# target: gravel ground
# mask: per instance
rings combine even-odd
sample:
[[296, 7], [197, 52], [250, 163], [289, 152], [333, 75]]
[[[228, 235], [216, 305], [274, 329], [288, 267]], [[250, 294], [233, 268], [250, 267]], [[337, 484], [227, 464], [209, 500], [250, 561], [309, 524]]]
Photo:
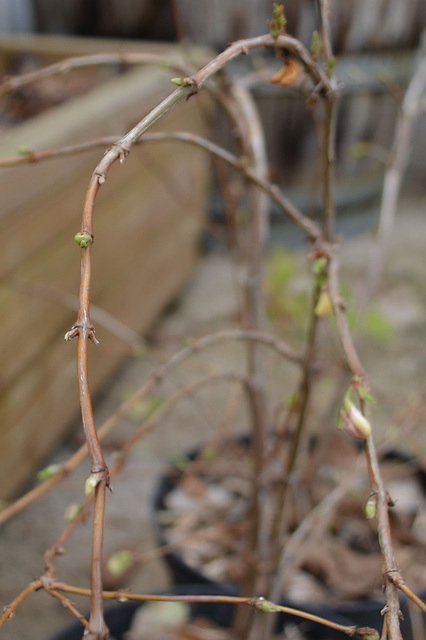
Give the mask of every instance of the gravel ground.
[[[384, 429], [390, 418], [426, 387], [426, 302], [425, 255], [426, 233], [425, 200], [405, 201], [401, 208], [385, 284], [377, 300], [377, 308], [386, 313], [393, 332], [388, 342], [369, 340], [361, 343], [361, 355], [372, 381], [379, 408], [375, 412], [378, 431]], [[173, 414], [135, 448], [125, 469], [113, 483], [114, 492], [107, 497], [105, 554], [124, 548], [148, 551], [155, 546], [150, 523], [150, 499], [155, 481], [168, 459], [205, 441], [225, 415], [231, 416], [232, 428], [239, 431], [244, 429], [245, 416], [237, 399], [232, 399], [220, 385], [194, 399], [182, 402]], [[9, 603], [29, 581], [43, 572], [43, 552], [58, 536], [64, 525], [63, 515], [66, 505], [82, 500], [84, 481], [89, 472], [86, 461], [53, 492], [9, 521], [2, 529], [0, 536], [1, 604]], [[187, 335], [199, 335], [234, 325], [236, 302], [233, 285], [234, 278], [227, 255], [215, 250], [204, 257], [198, 270], [175, 306], [158, 324], [153, 348], [172, 353]], [[59, 602], [40, 592], [31, 596], [19, 609], [15, 617], [0, 630], [0, 637], [5, 640], [46, 640], [53, 631], [69, 621], [70, 615]], [[207, 351], [173, 373], [161, 389], [162, 397], [211, 369], [236, 369], [245, 361], [241, 347], [224, 344]], [[153, 365], [151, 357], [133, 357], [126, 362], [96, 403], [96, 420], [98, 425], [146, 378]], [[58, 560], [58, 575], [61, 580], [84, 586], [89, 584], [90, 524], [85, 522], [75, 533]], [[365, 283], [365, 267], [371, 247], [370, 231], [351, 236], [344, 246], [342, 272], [345, 281], [351, 278], [357, 287]], [[168, 577], [162, 561], [154, 561], [128, 574], [122, 585], [132, 590], [149, 591], [168, 585]], [[295, 382], [295, 370], [288, 365], [278, 368], [276, 355], [270, 354], [264, 357], [270, 396], [278, 400]], [[135, 430], [136, 422], [128, 416], [107, 439], [105, 446], [109, 459]], [[64, 462], [81, 440], [79, 426], [70, 440], [54, 453], [50, 462]], [[415, 447], [426, 461], [426, 435], [420, 430], [406, 443]], [[82, 611], [87, 611], [87, 602], [74, 598], [75, 605]], [[304, 264], [299, 249], [294, 256]]]

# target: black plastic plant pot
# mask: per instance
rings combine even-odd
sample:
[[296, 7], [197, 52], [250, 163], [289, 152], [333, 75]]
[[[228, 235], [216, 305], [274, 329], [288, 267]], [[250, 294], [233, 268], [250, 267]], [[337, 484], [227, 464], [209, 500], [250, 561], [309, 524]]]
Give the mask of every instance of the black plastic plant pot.
[[[370, 627], [380, 630], [383, 624], [383, 620], [381, 612], [384, 606], [384, 600], [371, 600], [343, 601], [331, 605], [299, 603], [288, 601], [284, 598], [280, 604], [302, 610], [344, 625], [354, 625], [358, 627]], [[165, 556], [165, 561], [175, 585], [188, 584], [199, 584], [202, 591], [212, 588], [223, 594], [228, 593], [232, 595], [238, 594], [238, 588], [235, 584], [227, 583], [220, 585], [212, 580], [201, 570], [187, 563], [182, 553], [174, 551]], [[168, 472], [159, 479], [153, 497], [152, 505], [153, 509], [153, 524], [158, 544], [163, 545], [167, 544], [166, 529], [160, 522], [159, 513], [165, 510], [167, 494], [175, 487], [182, 473], [177, 467], [171, 466]], [[291, 617], [290, 623], [296, 621], [302, 631], [309, 640], [340, 640], [349, 637], [345, 634], [323, 626]], [[407, 602], [405, 596], [401, 595], [400, 602], [403, 618], [401, 622], [401, 630], [404, 640], [412, 640], [413, 636]], [[392, 452], [384, 458], [388, 460], [395, 460], [414, 465], [412, 459], [403, 454]], [[416, 473], [423, 491], [426, 493], [426, 474], [416, 466]], [[193, 460], [200, 455], [201, 450], [197, 449], [190, 452], [184, 457], [189, 460]], [[421, 600], [426, 601], [426, 590], [419, 594]], [[426, 615], [421, 613], [424, 627], [426, 630]], [[248, 443], [248, 437], [241, 440]]]
[[[130, 601], [107, 606], [105, 610], [105, 620], [110, 632], [111, 640], [126, 640], [126, 635], [131, 627], [133, 619], [138, 609], [144, 606], [143, 602]], [[297, 625], [304, 637], [320, 640], [338, 640], [349, 637], [327, 627], [300, 618], [296, 616], [279, 613], [277, 619], [276, 633], [282, 632], [287, 625]], [[191, 603], [191, 617], [202, 617], [223, 628], [229, 628], [232, 623], [236, 605], [218, 602], [211, 602]], [[224, 590], [218, 585], [197, 584], [199, 585], [179, 585], [171, 588], [164, 593], [168, 595], [225, 595]], [[55, 634], [50, 636], [48, 640], [82, 640], [84, 628], [80, 622], [74, 621], [64, 627]], [[346, 625], [352, 624], [350, 620], [334, 613], [334, 622]], [[322, 608], [314, 608], [309, 611], [320, 616], [323, 612]], [[271, 615], [271, 614], [253, 610], [253, 615]]]

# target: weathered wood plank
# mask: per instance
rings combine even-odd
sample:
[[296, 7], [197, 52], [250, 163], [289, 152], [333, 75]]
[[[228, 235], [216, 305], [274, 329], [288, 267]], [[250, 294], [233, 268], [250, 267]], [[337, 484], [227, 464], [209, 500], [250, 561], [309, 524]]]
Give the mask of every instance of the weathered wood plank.
[[[79, 250], [72, 237], [80, 229], [80, 213], [90, 175], [103, 151], [99, 150], [88, 154], [0, 172], [0, 188], [3, 196], [0, 214], [0, 232], [7, 241], [0, 255], [0, 323], [3, 339], [0, 343], [1, 374], [0, 379], [0, 495], [7, 498], [12, 495], [33, 472], [52, 445], [58, 441], [78, 412], [77, 384], [75, 378], [75, 345], [64, 343], [63, 336], [77, 317], [75, 313], [52, 301], [25, 294], [25, 286], [41, 284], [61, 291], [78, 294]], [[208, 176], [208, 159], [203, 152], [176, 142], [135, 148], [124, 164], [113, 167], [99, 195], [95, 210], [93, 264], [93, 301], [136, 331], [146, 331], [164, 307], [177, 293], [196, 263]], [[170, 88], [168, 80], [164, 86], [164, 74], [151, 69], [140, 69], [94, 90], [90, 96], [84, 96], [52, 110], [52, 127], [47, 114], [16, 128], [0, 144], [1, 156], [12, 155], [18, 144], [44, 148], [84, 140], [103, 134], [120, 134], [142, 117]], [[91, 389], [96, 393], [129, 349], [101, 327], [96, 328], [102, 345], [91, 351]], [[181, 106], [163, 120], [161, 129], [202, 131], [204, 126], [198, 100]]]
[[[78, 416], [78, 398], [75, 378], [76, 366], [76, 354], [74, 345], [65, 343], [62, 332], [51, 336], [51, 343], [7, 391], [0, 396], [0, 412], [2, 416], [2, 427], [0, 433], [0, 449], [2, 461], [0, 468], [0, 486], [5, 497], [10, 496], [28, 478], [29, 470], [35, 470], [48, 450], [60, 439], [69, 427], [70, 421]], [[150, 262], [150, 272], [142, 271], [135, 291], [135, 283], [124, 282], [124, 288], [117, 287], [103, 295], [109, 306], [120, 306], [123, 315], [132, 319], [135, 325], [137, 314], [140, 327], [146, 329], [155, 319], [167, 300], [171, 299], [195, 266], [197, 255], [193, 241], [192, 250], [188, 250], [188, 238], [182, 226], [177, 226], [163, 244], [161, 252], [152, 251], [153, 255], [146, 255], [145, 263]], [[96, 393], [120, 361], [130, 350], [113, 338], [101, 327], [97, 327], [97, 334], [101, 342], [99, 346], [90, 350], [90, 388]], [[179, 247], [186, 247], [182, 254]]]

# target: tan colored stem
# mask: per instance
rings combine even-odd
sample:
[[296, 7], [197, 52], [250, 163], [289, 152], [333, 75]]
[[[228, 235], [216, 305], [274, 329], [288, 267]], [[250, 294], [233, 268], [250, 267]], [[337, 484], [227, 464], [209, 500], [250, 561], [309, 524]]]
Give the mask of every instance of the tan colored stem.
[[[219, 158], [244, 175], [247, 179], [255, 184], [276, 203], [283, 212], [313, 240], [319, 240], [322, 233], [316, 223], [306, 216], [285, 197], [278, 186], [270, 183], [263, 175], [259, 173], [251, 166], [247, 166], [246, 162], [222, 147], [202, 137], [195, 134], [185, 132], [165, 133], [145, 133], [141, 139], [135, 140], [134, 144], [174, 140], [197, 146], [204, 149], [214, 157]], [[116, 136], [103, 137], [89, 142], [62, 148], [42, 151], [32, 151], [24, 156], [0, 160], [0, 166], [12, 166], [16, 164], [23, 164], [57, 158], [57, 156], [78, 153], [100, 147], [118, 144], [120, 139]]]
[[[135, 445], [139, 441], [156, 427], [173, 408], [182, 400], [190, 398], [200, 390], [216, 382], [225, 381], [237, 381], [244, 385], [247, 391], [248, 382], [246, 376], [232, 371], [225, 371], [212, 374], [195, 382], [187, 387], [180, 389], [170, 396], [165, 406], [163, 407], [151, 418], [138, 427], [131, 437], [122, 448], [119, 456], [109, 470], [110, 478], [113, 478], [124, 466], [132, 449]], [[71, 523], [67, 525], [58, 538], [50, 548], [46, 550], [44, 558], [46, 574], [53, 578], [55, 572], [55, 568], [54, 564], [56, 556], [66, 543], [78, 525], [87, 518], [89, 510], [94, 498], [93, 494], [86, 498], [85, 502], [81, 510]]]
[[398, 594], [398, 588], [394, 582], [396, 577], [399, 576], [399, 569], [393, 551], [388, 510], [388, 496], [383, 484], [377, 457], [373, 436], [371, 434], [365, 444], [365, 450], [370, 478], [371, 490], [376, 497], [377, 505], [377, 517], [378, 535], [383, 561], [383, 575], [386, 603], [385, 613], [388, 627], [389, 640], [402, 640], [400, 628], [400, 608]]
[[426, 603], [421, 600], [409, 587], [405, 582], [399, 577], [397, 578], [393, 578], [394, 582], [398, 588], [400, 590], [415, 604], [416, 604], [418, 608], [426, 614]]
[[104, 526], [105, 504], [105, 499], [107, 484], [107, 479], [104, 477], [95, 489], [94, 512], [92, 535], [91, 579], [91, 608], [89, 621], [89, 625], [85, 632], [85, 640], [109, 640], [109, 632], [104, 619], [104, 614], [102, 588], [102, 565]]
[[6, 621], [10, 619], [14, 616], [16, 610], [23, 601], [32, 593], [42, 588], [42, 580], [37, 579], [27, 585], [10, 604], [4, 607], [2, 614], [0, 618], [0, 629]]
[[63, 607], [68, 609], [73, 616], [86, 627], [89, 627], [89, 623], [84, 617], [74, 606], [70, 600], [66, 598], [60, 593], [54, 589], [50, 589], [49, 594], [58, 599], [61, 603]]
[[346, 362], [349, 370], [353, 376], [366, 386], [368, 385], [365, 371], [360, 361], [356, 350], [354, 346], [346, 315], [346, 305], [340, 293], [338, 274], [338, 260], [335, 247], [330, 252], [330, 259], [328, 273], [328, 279], [329, 291], [332, 302], [340, 341], [346, 358]]
[[[144, 384], [106, 420], [98, 430], [98, 436], [100, 440], [106, 437], [124, 415], [138, 402], [154, 390], [171, 370], [182, 362], [196, 353], [224, 341], [236, 341], [255, 340], [277, 352], [281, 357], [299, 365], [303, 363], [303, 357], [287, 346], [285, 342], [268, 334], [260, 332], [249, 332], [241, 330], [227, 330], [198, 339], [175, 354], [171, 359], [156, 369]], [[40, 498], [74, 470], [87, 455], [87, 444], [83, 444], [70, 458], [67, 462], [63, 464], [56, 475], [46, 480], [0, 512], [0, 525]]]
[[[394, 556], [391, 539], [388, 509], [388, 499], [381, 475], [373, 436], [371, 434], [365, 442], [365, 452], [369, 472], [371, 489], [377, 500], [377, 512], [378, 534], [383, 562], [383, 574], [386, 602], [386, 615], [389, 640], [402, 640], [400, 628], [398, 590], [394, 583], [395, 577], [400, 575]], [[330, 259], [328, 277], [329, 287], [334, 309], [339, 337], [346, 357], [348, 367], [352, 374], [355, 386], [367, 386], [366, 375], [357, 355], [350, 332], [344, 305], [341, 298], [338, 283], [338, 265], [336, 255], [332, 253]]]
[[158, 55], [150, 53], [126, 53], [107, 53], [75, 57], [69, 58], [29, 73], [7, 78], [4, 82], [0, 84], [0, 96], [16, 91], [31, 84], [52, 76], [67, 73], [73, 70], [91, 66], [112, 65], [128, 65], [151, 64], [185, 73], [185, 66], [177, 61], [175, 55], [173, 60], [163, 55]]
[[[263, 610], [266, 612], [265, 605], [287, 614], [292, 615], [315, 622], [342, 632], [350, 636], [356, 635], [363, 637], [372, 634], [374, 630], [369, 628], [361, 628], [354, 626], [347, 626], [338, 624], [332, 621], [298, 609], [279, 605], [266, 601], [262, 598], [254, 597], [231, 596], [219, 595], [170, 595], [140, 594], [132, 593], [125, 591], [103, 591], [102, 595], [104, 599], [121, 600], [128, 600], [144, 602], [180, 602], [203, 603], [218, 603], [243, 604]], [[81, 588], [55, 581], [52, 586], [57, 590], [76, 595], [86, 596], [90, 596], [90, 589]]]

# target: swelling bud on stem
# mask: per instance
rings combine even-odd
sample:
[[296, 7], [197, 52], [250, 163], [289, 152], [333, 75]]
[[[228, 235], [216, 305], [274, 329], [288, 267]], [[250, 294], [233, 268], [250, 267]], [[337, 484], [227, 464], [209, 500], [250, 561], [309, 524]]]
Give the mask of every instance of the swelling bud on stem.
[[134, 564], [134, 557], [132, 552], [128, 550], [119, 550], [111, 555], [108, 559], [107, 564], [107, 568], [110, 573], [114, 576], [118, 576], [122, 574]]
[[367, 502], [365, 508], [365, 515], [367, 519], [371, 520], [375, 518], [376, 514], [376, 499], [372, 496]]
[[278, 38], [281, 34], [285, 33], [286, 19], [284, 13], [284, 6], [274, 2], [273, 6], [273, 10], [272, 19], [268, 21], [268, 25], [270, 29], [270, 34], [274, 39]]
[[87, 478], [87, 479], [85, 483], [85, 495], [88, 496], [92, 494], [99, 483], [100, 479], [92, 475]]
[[52, 464], [47, 466], [38, 472], [37, 475], [38, 479], [43, 480], [47, 480], [57, 475], [61, 469], [61, 465], [57, 464]]
[[267, 613], [271, 613], [280, 611], [280, 607], [278, 606], [274, 603], [262, 597], [259, 597], [253, 601], [253, 605], [255, 608]]
[[315, 307], [315, 315], [318, 317], [328, 317], [333, 315], [334, 311], [332, 302], [329, 294], [327, 290], [322, 290], [319, 296], [318, 301]]
[[85, 248], [89, 246], [91, 243], [93, 239], [90, 233], [86, 232], [82, 232], [80, 231], [74, 236], [74, 240], [81, 248]]
[[80, 504], [76, 503], [70, 503], [66, 508], [64, 514], [64, 519], [65, 521], [70, 523], [72, 522], [78, 517], [82, 510], [82, 506]]
[[371, 426], [369, 422], [357, 407], [347, 398], [345, 398], [341, 412], [342, 424], [342, 428], [352, 437], [365, 440], [371, 435]]

